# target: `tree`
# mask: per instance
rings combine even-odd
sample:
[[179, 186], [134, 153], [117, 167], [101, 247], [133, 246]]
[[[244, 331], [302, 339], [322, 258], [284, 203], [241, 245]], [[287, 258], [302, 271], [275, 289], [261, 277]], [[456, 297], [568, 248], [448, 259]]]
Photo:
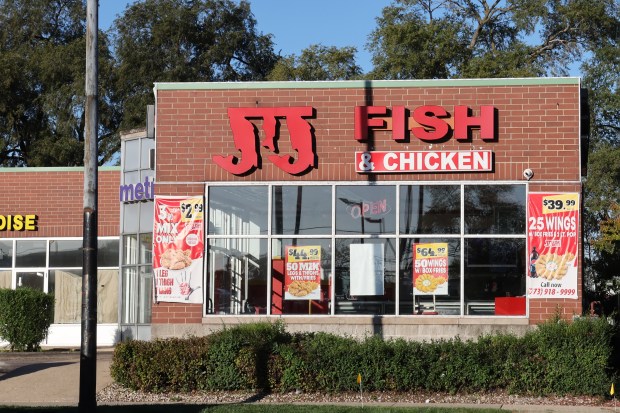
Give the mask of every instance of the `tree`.
[[147, 0], [131, 4], [122, 16], [115, 21], [114, 42], [117, 59], [119, 100], [123, 114], [121, 128], [126, 129], [144, 125], [146, 104], [153, 104], [153, 82], [218, 81], [249, 81], [264, 80], [275, 64], [278, 58], [273, 51], [271, 36], [257, 33], [255, 26], [256, 22], [251, 12], [249, 3], [243, 0], [238, 3], [230, 0]]
[[[85, 8], [82, 0], [0, 0], [0, 114], [0, 166], [65, 166], [82, 165], [83, 161], [85, 42]], [[100, 163], [108, 161], [117, 149], [109, 142], [118, 141], [116, 133], [118, 117], [111, 99], [111, 55], [107, 48], [107, 37], [100, 33], [100, 131]]]
[[319, 45], [312, 45], [304, 49], [299, 57], [293, 54], [287, 57], [281, 58], [276, 64], [274, 68], [269, 75], [269, 80], [276, 81], [294, 81], [333, 80], [349, 80], [361, 77], [362, 71], [360, 67], [355, 63], [355, 57], [356, 49], [353, 47], [348, 47], [338, 48], [334, 46], [330, 47]]
[[371, 35], [368, 47], [373, 53], [373, 77], [393, 79], [405, 78], [498, 77], [513, 77], [555, 75], [565, 75], [574, 62], [580, 60], [584, 53], [598, 47], [597, 42], [610, 35], [617, 21], [615, 0], [499, 0], [491, 2], [484, 0], [396, 0], [393, 5], [384, 9], [377, 28]]
[[[607, 292], [620, 290], [620, 221], [620, 119], [618, 115], [620, 111], [620, 48], [618, 42], [620, 35], [620, 24], [616, 19], [616, 29], [610, 31], [610, 35], [600, 38], [597, 43], [599, 47], [593, 50], [591, 59], [582, 67], [585, 74], [584, 85], [588, 87], [590, 101], [592, 125], [590, 134], [591, 146], [588, 165], [588, 174], [584, 187], [584, 231], [587, 238], [586, 247], [586, 260], [589, 281], [588, 292], [592, 299], [603, 301]], [[617, 7], [615, 17], [619, 16]]]

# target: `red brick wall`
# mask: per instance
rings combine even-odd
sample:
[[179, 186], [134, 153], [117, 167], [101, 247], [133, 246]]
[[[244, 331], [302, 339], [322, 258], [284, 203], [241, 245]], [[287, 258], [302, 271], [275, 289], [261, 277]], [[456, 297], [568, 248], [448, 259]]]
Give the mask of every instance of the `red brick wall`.
[[[391, 107], [403, 105], [410, 109], [424, 105], [441, 105], [451, 113], [455, 105], [468, 105], [476, 116], [481, 105], [492, 105], [498, 109], [498, 140], [490, 143], [482, 141], [474, 130], [472, 142], [464, 143], [453, 140], [431, 146], [433, 150], [468, 150], [472, 147], [493, 150], [495, 154], [495, 172], [489, 173], [388, 174], [374, 175], [376, 181], [499, 180], [523, 180], [522, 171], [527, 168], [534, 170], [537, 181], [556, 180], [579, 181], [579, 85], [413, 88], [382, 88], [373, 90], [371, 99], [367, 100], [363, 89], [187, 90], [158, 90], [157, 99], [157, 182], [252, 181], [292, 180], [291, 176], [274, 166], [266, 157], [272, 153], [261, 147], [262, 167], [248, 176], [240, 177], [230, 174], [212, 161], [212, 155], [237, 155], [227, 115], [227, 107], [270, 107], [313, 106], [316, 111], [316, 118], [309, 120], [314, 129], [319, 166], [308, 173], [293, 179], [312, 181], [368, 180], [367, 175], [355, 173], [353, 152], [367, 150], [367, 142], [356, 141], [353, 137], [354, 106], [368, 104]], [[427, 150], [431, 145], [412, 137], [409, 143], [394, 142], [389, 131], [376, 131], [373, 138], [374, 150]], [[281, 154], [290, 153], [288, 131], [282, 125], [278, 142]], [[262, 140], [265, 133], [259, 128]], [[254, 122], [259, 126], [262, 120]]]
[[[267, 181], [368, 181], [369, 175], [355, 173], [354, 151], [375, 150], [462, 150], [479, 149], [492, 150], [494, 154], [494, 172], [462, 173], [375, 174], [370, 179], [377, 181], [524, 181], [523, 170], [529, 168], [535, 173], [529, 191], [563, 191], [580, 192], [579, 107], [580, 88], [579, 84], [557, 84], [543, 81], [535, 85], [498, 85], [502, 81], [490, 81], [488, 86], [465, 86], [461, 83], [442, 82], [445, 88], [429, 82], [430, 87], [399, 87], [399, 81], [389, 87], [363, 88], [315, 88], [316, 84], [308, 88], [292, 83], [280, 89], [258, 87], [254, 84], [245, 89], [239, 87], [186, 90], [161, 87], [157, 91], [157, 193], [188, 194], [174, 187], [173, 182], [196, 183], [219, 181], [246, 182]], [[308, 121], [314, 129], [318, 167], [300, 176], [291, 176], [273, 165], [266, 157], [273, 153], [261, 146], [262, 167], [245, 176], [234, 176], [213, 162], [212, 155], [241, 155], [235, 148], [227, 113], [228, 107], [288, 107], [293, 106], [313, 106], [316, 116]], [[482, 141], [475, 130], [471, 142], [459, 142], [454, 139], [431, 145], [412, 136], [409, 142], [392, 141], [390, 131], [375, 131], [367, 142], [354, 140], [354, 107], [366, 105], [392, 107], [402, 105], [411, 110], [422, 105], [438, 105], [453, 113], [455, 105], [465, 105], [471, 108], [474, 116], [479, 115], [479, 106], [490, 105], [497, 109], [497, 139], [492, 142]], [[565, 318], [581, 312], [581, 301], [564, 299], [530, 299], [531, 323], [537, 323], [560, 310]], [[159, 304], [153, 311], [153, 322], [183, 322], [177, 306]], [[281, 122], [278, 144], [280, 153], [294, 156], [285, 122]], [[187, 307], [185, 321], [200, 319], [201, 307]], [[263, 140], [262, 120], [253, 120]], [[581, 297], [581, 273], [578, 282]]]
[[[81, 237], [83, 228], [83, 179], [84, 173], [82, 168], [12, 168], [0, 170], [0, 215], [19, 215], [34, 214], [38, 216], [38, 231], [0, 231], [0, 238], [51, 237]], [[120, 207], [119, 198], [120, 170], [101, 170], [98, 177], [98, 236], [118, 236], [120, 231]]]

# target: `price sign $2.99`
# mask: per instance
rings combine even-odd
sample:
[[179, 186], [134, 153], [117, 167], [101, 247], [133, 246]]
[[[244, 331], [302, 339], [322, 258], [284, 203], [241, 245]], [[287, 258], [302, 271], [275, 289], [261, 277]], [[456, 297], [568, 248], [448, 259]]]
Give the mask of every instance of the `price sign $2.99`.
[[182, 218], [182, 221], [189, 221], [193, 219], [199, 220], [203, 218], [204, 205], [201, 198], [194, 198], [192, 199], [188, 199], [183, 202], [181, 202], [180, 206]]

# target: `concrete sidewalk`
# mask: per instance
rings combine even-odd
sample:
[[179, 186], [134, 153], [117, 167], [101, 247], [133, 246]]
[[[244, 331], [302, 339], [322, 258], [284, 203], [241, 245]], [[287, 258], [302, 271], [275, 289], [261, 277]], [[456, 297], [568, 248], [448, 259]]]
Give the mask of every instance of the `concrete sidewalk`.
[[[77, 406], [79, 398], [80, 351], [45, 351], [36, 353], [16, 353], [0, 352], [0, 406]], [[389, 407], [455, 407], [492, 408], [504, 410], [508, 412], [555, 413], [610, 413], [617, 410], [612, 407], [568, 406], [536, 405], [524, 405], [476, 404], [469, 405], [436, 403], [428, 404], [382, 403], [368, 403], [367, 406], [378, 405]], [[98, 392], [113, 383], [110, 374], [110, 366], [113, 353], [113, 349], [97, 349], [96, 390]]]
[[[0, 353], [0, 405], [51, 406], [77, 406], [79, 399], [80, 355], [79, 351], [48, 351], [33, 353]], [[110, 366], [113, 353], [112, 349], [97, 349], [96, 376], [96, 391], [98, 392], [113, 382], [110, 376]]]

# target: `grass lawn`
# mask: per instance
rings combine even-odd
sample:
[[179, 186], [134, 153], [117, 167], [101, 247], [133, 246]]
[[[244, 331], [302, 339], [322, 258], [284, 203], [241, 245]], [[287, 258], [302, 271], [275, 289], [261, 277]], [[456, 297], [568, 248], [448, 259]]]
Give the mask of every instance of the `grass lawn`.
[[[163, 405], [134, 405], [112, 406], [98, 406], [97, 412], [110, 413], [167, 413], [171, 412], [178, 413], [297, 413], [351, 413], [355, 412], [374, 413], [384, 413], [388, 412], [403, 413], [506, 413], [506, 410], [456, 407], [455, 408], [425, 407], [416, 408], [412, 407], [395, 407], [359, 406], [311, 405], [253, 404], [192, 405], [180, 404], [165, 404]], [[0, 413], [16, 412], [21, 413], [59, 413], [63, 412], [78, 413], [78, 407], [6, 407], [0, 406]]]

